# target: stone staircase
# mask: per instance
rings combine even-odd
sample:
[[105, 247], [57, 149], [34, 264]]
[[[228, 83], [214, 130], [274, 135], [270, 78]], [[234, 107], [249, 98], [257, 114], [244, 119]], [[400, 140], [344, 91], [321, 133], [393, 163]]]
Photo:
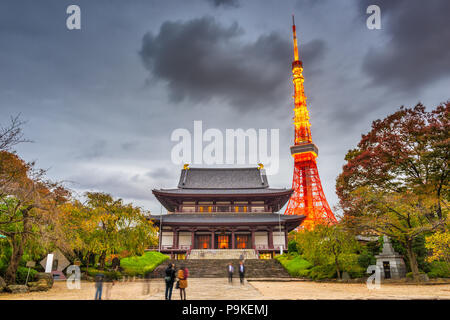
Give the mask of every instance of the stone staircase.
[[[152, 278], [164, 278], [166, 269], [169, 262], [175, 263], [176, 270], [182, 266], [188, 267], [189, 273], [189, 277], [194, 278], [224, 278], [228, 277], [227, 270], [227, 266], [231, 260], [234, 267], [234, 277], [238, 279], [239, 275], [238, 269], [239, 263], [239, 259], [226, 260], [224, 259], [190, 259], [186, 260], [167, 260], [157, 267], [154, 270], [151, 275]], [[263, 278], [291, 278], [288, 273], [277, 260], [273, 259], [268, 260], [264, 259], [251, 259], [245, 260], [246, 272], [246, 279]]]
[[230, 260], [241, 259], [241, 255], [245, 260], [250, 259], [258, 259], [255, 249], [204, 249], [206, 250], [200, 249], [192, 249], [188, 257], [189, 260], [196, 259], [212, 259], [210, 260], [223, 259]]

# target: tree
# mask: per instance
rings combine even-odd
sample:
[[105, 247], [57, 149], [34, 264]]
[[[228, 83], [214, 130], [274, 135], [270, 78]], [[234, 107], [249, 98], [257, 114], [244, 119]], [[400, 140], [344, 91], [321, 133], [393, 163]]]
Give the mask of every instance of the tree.
[[133, 254], [142, 254], [147, 247], [157, 243], [156, 230], [140, 208], [136, 207], [131, 204], [124, 204], [122, 199], [115, 200], [111, 195], [98, 192], [88, 192], [85, 194], [87, 199], [84, 204], [78, 201], [74, 201], [71, 205], [66, 205], [64, 209], [66, 217], [66, 227], [71, 238], [82, 250], [85, 256], [91, 253], [99, 254], [99, 260], [100, 268], [104, 270], [106, 256], [115, 253], [126, 250]]
[[327, 225], [325, 224], [316, 226], [314, 230], [308, 231], [302, 231], [297, 234], [298, 247], [301, 247], [304, 255], [306, 259], [316, 265], [323, 265], [332, 262], [335, 266], [338, 279], [341, 279], [341, 273], [343, 270], [343, 266], [345, 263], [345, 257], [349, 254], [355, 253], [359, 247], [359, 245], [354, 236], [345, 230], [343, 225]]
[[25, 142], [29, 142], [31, 141], [24, 138], [22, 130], [22, 125], [26, 123], [20, 119], [20, 114], [10, 118], [10, 124], [5, 127], [0, 126], [0, 150], [4, 151], [8, 151], [14, 146], [20, 143]]
[[426, 237], [425, 247], [432, 253], [427, 260], [431, 261], [442, 260], [446, 262], [446, 263], [450, 265], [450, 232], [437, 232], [430, 236]]
[[45, 171], [35, 169], [33, 164], [27, 163], [14, 154], [6, 151], [0, 151], [0, 233], [5, 236], [11, 248], [10, 262], [6, 271], [5, 278], [8, 283], [14, 283], [18, 266], [25, 249], [33, 247], [42, 250], [57, 243], [60, 247], [64, 247], [63, 237], [58, 233], [60, 229], [57, 217], [58, 206], [66, 200], [67, 191], [58, 184], [45, 180]]
[[362, 137], [356, 148], [349, 151], [345, 157], [346, 163], [341, 174], [337, 177], [336, 189], [344, 215], [344, 220], [346, 224], [362, 231], [369, 231], [390, 236], [403, 244], [407, 252], [414, 278], [418, 280], [419, 274], [415, 254], [412, 249], [412, 242], [416, 237], [440, 228], [444, 225], [448, 209], [449, 191], [448, 187], [449, 175], [450, 141], [449, 137], [450, 125], [449, 119], [450, 101], [427, 113], [423, 104], [418, 104], [413, 109], [401, 107], [400, 110], [382, 120], [373, 121], [371, 131]]

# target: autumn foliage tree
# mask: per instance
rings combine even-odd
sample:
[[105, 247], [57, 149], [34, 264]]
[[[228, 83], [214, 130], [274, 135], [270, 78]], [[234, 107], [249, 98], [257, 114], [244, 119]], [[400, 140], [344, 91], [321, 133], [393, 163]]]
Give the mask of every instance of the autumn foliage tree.
[[0, 232], [6, 239], [11, 249], [10, 261], [6, 270], [5, 278], [8, 283], [14, 283], [18, 267], [25, 250], [32, 251], [36, 253], [44, 251], [55, 246], [65, 249], [67, 248], [58, 217], [58, 207], [67, 200], [68, 192], [60, 184], [49, 181], [45, 177], [45, 171], [36, 169], [33, 162], [29, 163], [21, 159], [12, 149], [16, 145], [23, 142], [30, 142], [23, 137], [22, 126], [25, 122], [21, 120], [19, 115], [11, 118], [9, 125], [0, 128]]
[[99, 267], [104, 270], [107, 255], [114, 254], [119, 252], [125, 250], [132, 254], [142, 254], [147, 247], [157, 244], [156, 230], [152, 223], [147, 219], [144, 211], [140, 208], [132, 205], [124, 203], [122, 199], [115, 199], [109, 194], [98, 192], [87, 192], [85, 195], [87, 200], [83, 203], [76, 201], [65, 205], [64, 210], [65, 224], [68, 236], [72, 239], [72, 243], [79, 249], [84, 252], [85, 257], [91, 253], [99, 255]]
[[344, 222], [361, 231], [368, 231], [387, 235], [399, 241], [406, 249], [414, 277], [418, 278], [419, 272], [415, 255], [412, 249], [412, 243], [416, 237], [443, 227], [447, 218], [449, 195], [449, 188], [450, 124], [449, 120], [450, 102], [446, 102], [428, 113], [421, 103], [412, 108], [402, 108], [384, 119], [373, 121], [371, 131], [363, 136], [355, 149], [350, 150], [345, 157], [346, 163], [341, 174], [337, 177], [336, 189], [344, 215]]
[[64, 250], [65, 244], [58, 217], [58, 207], [66, 201], [67, 191], [58, 184], [45, 180], [45, 171], [35, 169], [33, 163], [26, 163], [15, 154], [7, 151], [0, 151], [0, 233], [5, 236], [12, 250], [10, 261], [5, 274], [6, 282], [15, 283], [16, 272], [25, 249], [34, 248], [36, 252], [57, 245]]

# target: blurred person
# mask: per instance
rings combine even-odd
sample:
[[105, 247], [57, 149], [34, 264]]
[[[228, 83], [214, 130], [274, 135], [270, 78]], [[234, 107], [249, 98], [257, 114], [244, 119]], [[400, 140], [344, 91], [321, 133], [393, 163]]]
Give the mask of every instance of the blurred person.
[[[178, 288], [180, 291], [180, 300], [186, 300], [186, 294], [185, 287], [186, 289], [188, 285], [187, 280], [186, 269], [183, 265], [178, 272], [178, 274], [177, 276], [179, 280], [178, 281]], [[184, 295], [184, 299], [183, 297]]]
[[106, 300], [110, 300], [111, 295], [113, 286], [115, 285], [115, 280], [114, 278], [106, 277], [105, 280], [105, 298]]
[[145, 275], [144, 280], [143, 291], [143, 295], [149, 295], [150, 293], [150, 286], [151, 272], [147, 272]]
[[227, 267], [228, 277], [228, 281], [231, 285], [232, 284], [234, 269], [233, 264], [232, 266], [232, 262], [229, 262], [229, 265]]
[[171, 300], [172, 293], [174, 281], [175, 281], [176, 274], [175, 271], [175, 266], [173, 263], [169, 263], [169, 264], [165, 271], [165, 285], [166, 283], [165, 298], [167, 300]]
[[239, 267], [239, 271], [240, 283], [241, 285], [244, 284], [245, 270], [245, 266], [243, 261], [241, 259]]
[[102, 300], [102, 294], [104, 278], [104, 274], [102, 273], [97, 273], [95, 277], [95, 286], [96, 290], [95, 295], [95, 300]]

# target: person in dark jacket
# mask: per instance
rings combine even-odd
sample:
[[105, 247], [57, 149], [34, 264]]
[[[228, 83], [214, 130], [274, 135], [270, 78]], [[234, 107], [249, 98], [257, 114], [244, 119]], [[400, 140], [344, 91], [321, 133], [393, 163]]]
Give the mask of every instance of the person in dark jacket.
[[241, 285], [244, 284], [245, 268], [244, 262], [241, 259], [239, 267], [239, 271], [240, 283]]
[[104, 277], [105, 277], [103, 273], [99, 272], [101, 273], [96, 274], [95, 279], [95, 286], [96, 290], [95, 295], [95, 300], [102, 300], [102, 296]]
[[169, 263], [169, 264], [165, 271], [165, 284], [166, 282], [165, 299], [167, 300], [171, 300], [172, 293], [173, 287], [174, 282], [176, 277], [175, 265], [173, 263]]
[[232, 266], [232, 262], [230, 262], [227, 267], [228, 277], [228, 281], [231, 285], [232, 283], [232, 279], [234, 271], [234, 267]]

